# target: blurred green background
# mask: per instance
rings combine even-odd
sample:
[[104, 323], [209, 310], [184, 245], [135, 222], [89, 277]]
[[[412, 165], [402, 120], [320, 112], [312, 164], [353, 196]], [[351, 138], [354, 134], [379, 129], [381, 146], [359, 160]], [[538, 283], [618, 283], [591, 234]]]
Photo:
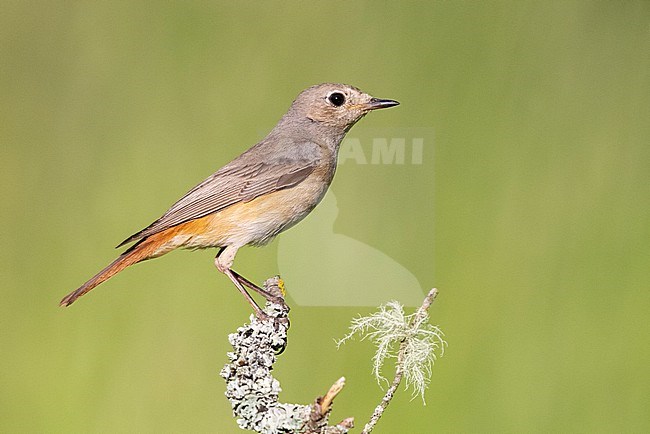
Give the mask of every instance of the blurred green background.
[[[218, 372], [226, 361], [227, 337], [251, 312], [234, 287], [212, 267], [213, 251], [179, 252], [129, 269], [66, 310], [57, 308], [58, 300], [115, 257], [114, 245], [155, 219], [184, 192], [259, 139], [278, 120], [300, 89], [326, 80], [351, 83], [375, 95], [400, 100], [402, 106], [368, 116], [357, 128], [434, 128], [436, 143], [426, 143], [422, 165], [342, 165], [332, 186], [340, 210], [333, 230], [384, 252], [413, 272], [424, 289], [436, 286], [441, 292], [431, 314], [447, 335], [449, 350], [436, 364], [426, 407], [402, 391], [379, 423], [376, 432], [646, 432], [650, 430], [650, 177], [650, 2], [551, 2], [291, 3], [3, 1], [0, 17], [0, 183], [2, 201], [0, 265], [0, 432], [238, 432]], [[372, 345], [356, 341], [337, 351], [332, 340], [344, 334], [352, 317], [375, 310], [369, 307], [306, 307], [293, 305], [289, 347], [276, 366], [283, 401], [308, 403], [344, 374], [349, 384], [335, 404], [333, 420], [354, 416], [361, 427], [383, 395], [371, 375]], [[258, 281], [277, 273], [277, 241], [263, 249], [243, 249], [236, 268]], [[302, 254], [319, 258], [318, 246], [305, 245]]]

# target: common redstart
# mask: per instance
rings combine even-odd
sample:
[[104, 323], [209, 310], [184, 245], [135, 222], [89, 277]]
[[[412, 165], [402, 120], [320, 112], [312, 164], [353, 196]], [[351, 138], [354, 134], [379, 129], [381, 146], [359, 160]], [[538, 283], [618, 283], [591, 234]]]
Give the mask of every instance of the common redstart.
[[132, 264], [161, 256], [177, 248], [194, 249], [216, 247], [220, 249], [215, 258], [215, 264], [218, 270], [228, 276], [254, 309], [258, 316], [264, 315], [245, 287], [255, 290], [268, 299], [272, 296], [231, 268], [238, 249], [246, 245], [261, 246], [270, 242], [275, 236], [299, 222], [320, 202], [331, 183], [335, 172], [340, 143], [351, 127], [370, 111], [399, 105], [398, 101], [375, 98], [350, 85], [326, 83], [310, 87], [300, 93], [284, 116], [265, 138], [197, 185], [172, 206], [164, 215], [147, 227], [124, 240], [118, 247], [135, 241], [124, 253], [80, 287], [61, 300], [60, 306], [69, 306], [78, 298]]

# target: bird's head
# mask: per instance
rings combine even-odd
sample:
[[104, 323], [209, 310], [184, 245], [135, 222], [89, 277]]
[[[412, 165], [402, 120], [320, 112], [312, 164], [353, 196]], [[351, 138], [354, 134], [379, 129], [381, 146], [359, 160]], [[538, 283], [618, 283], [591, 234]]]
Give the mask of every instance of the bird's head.
[[393, 100], [375, 98], [352, 86], [334, 83], [325, 83], [310, 87], [300, 93], [293, 103], [290, 111], [299, 116], [304, 117], [316, 123], [329, 127], [339, 128], [346, 132], [359, 120], [370, 111], [395, 106], [400, 103]]

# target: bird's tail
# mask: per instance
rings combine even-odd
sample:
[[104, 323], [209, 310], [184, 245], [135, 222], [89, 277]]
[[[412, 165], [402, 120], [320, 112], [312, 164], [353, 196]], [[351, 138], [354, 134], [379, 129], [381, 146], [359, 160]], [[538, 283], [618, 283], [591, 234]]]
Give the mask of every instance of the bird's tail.
[[121, 255], [115, 260], [76, 290], [70, 293], [61, 300], [60, 306], [68, 306], [75, 302], [80, 297], [87, 293], [100, 284], [131, 265], [151, 257], [151, 246], [146, 239], [133, 246]]

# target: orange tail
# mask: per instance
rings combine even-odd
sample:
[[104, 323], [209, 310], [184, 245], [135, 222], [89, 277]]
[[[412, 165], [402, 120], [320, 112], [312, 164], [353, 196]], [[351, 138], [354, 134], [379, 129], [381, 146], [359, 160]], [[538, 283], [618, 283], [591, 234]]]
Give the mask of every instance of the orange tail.
[[121, 255], [115, 260], [80, 287], [63, 298], [60, 303], [60, 306], [69, 306], [80, 297], [87, 293], [100, 284], [131, 265], [149, 258], [150, 257], [151, 245], [145, 241], [135, 245]]

